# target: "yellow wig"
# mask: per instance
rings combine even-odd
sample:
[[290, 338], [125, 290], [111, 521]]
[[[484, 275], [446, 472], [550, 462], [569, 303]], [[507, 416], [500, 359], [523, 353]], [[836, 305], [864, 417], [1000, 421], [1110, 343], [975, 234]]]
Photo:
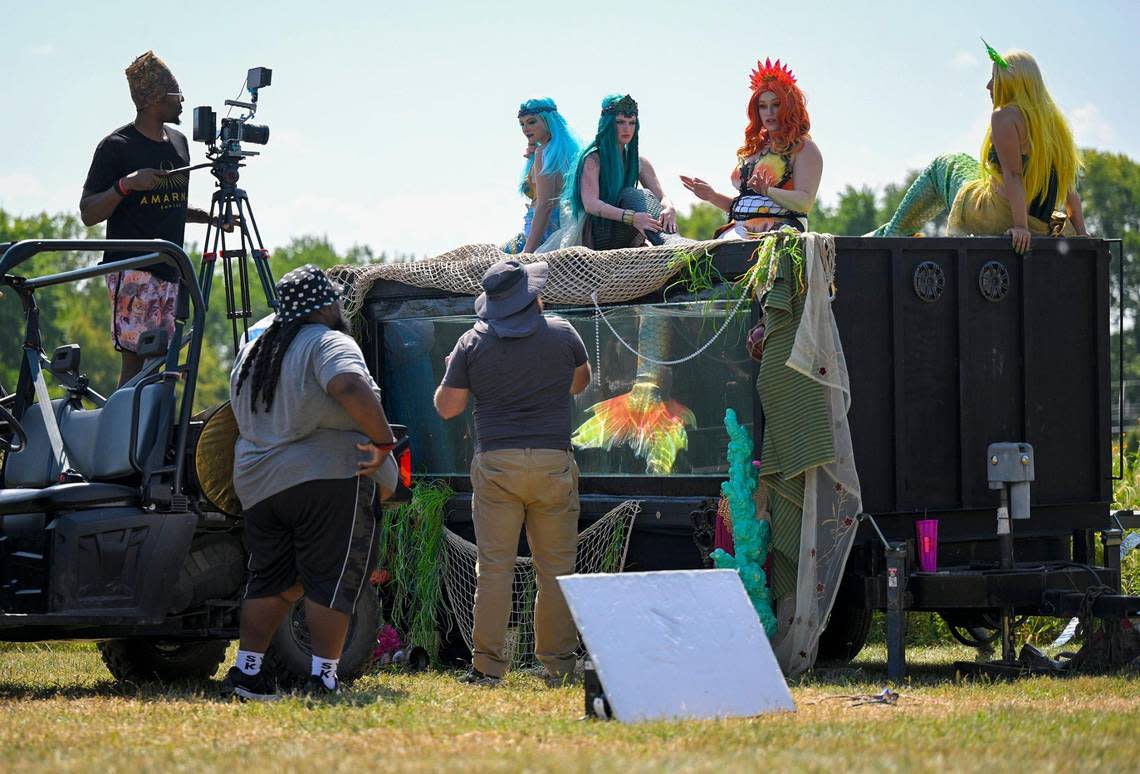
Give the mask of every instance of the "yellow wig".
[[[1069, 190], [1075, 187], [1075, 182], [1081, 163], [1070, 127], [1047, 90], [1037, 63], [1029, 53], [1014, 49], [1003, 56], [1009, 68], [993, 67], [993, 105], [996, 109], [1012, 104], [1018, 107], [1026, 123], [1030, 148], [1028, 161], [1023, 171], [1027, 202], [1046, 193], [1051, 169], [1056, 171], [1058, 183], [1057, 200], [1051, 203], [1054, 208], [1060, 206]], [[983, 176], [1000, 181], [1001, 174], [997, 166], [989, 160], [992, 146], [991, 129], [987, 129], [981, 150]]]

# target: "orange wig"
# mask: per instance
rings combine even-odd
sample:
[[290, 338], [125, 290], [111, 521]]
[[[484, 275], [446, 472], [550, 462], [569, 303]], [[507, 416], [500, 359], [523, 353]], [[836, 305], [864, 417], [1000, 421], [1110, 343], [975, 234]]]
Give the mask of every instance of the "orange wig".
[[[802, 148], [805, 140], [809, 138], [810, 122], [803, 93], [792, 78], [753, 78], [760, 82], [755, 85], [747, 106], [748, 124], [745, 130], [745, 141], [738, 151], [738, 157], [743, 159], [757, 153], [763, 148], [770, 145], [773, 151], [784, 153], [796, 153]], [[760, 95], [765, 92], [775, 93], [780, 103], [779, 118], [780, 130], [771, 137], [761, 121], [757, 104]]]

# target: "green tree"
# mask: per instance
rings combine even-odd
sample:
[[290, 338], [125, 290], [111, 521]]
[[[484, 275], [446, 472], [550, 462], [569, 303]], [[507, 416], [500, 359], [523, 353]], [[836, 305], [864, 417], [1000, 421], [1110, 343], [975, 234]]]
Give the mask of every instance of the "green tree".
[[840, 194], [837, 205], [832, 209], [818, 203], [809, 215], [809, 227], [814, 231], [839, 235], [862, 235], [874, 229], [878, 224], [878, 210], [874, 191], [866, 186], [857, 189], [848, 184]]
[[[1140, 164], [1122, 154], [1113, 154], [1087, 149], [1081, 152], [1085, 167], [1078, 185], [1081, 195], [1087, 225], [1094, 236], [1121, 239], [1124, 258], [1124, 288], [1119, 287], [1117, 258], [1114, 252], [1110, 269], [1110, 278], [1114, 307], [1118, 309], [1122, 302], [1132, 321], [1132, 340], [1129, 347], [1134, 353], [1140, 350], [1140, 325], [1136, 324], [1137, 312], [1140, 308], [1140, 267], [1136, 259], [1140, 252]], [[1135, 370], [1132, 375], [1140, 375], [1140, 370]]]
[[717, 228], [725, 224], [726, 220], [726, 213], [708, 202], [698, 202], [692, 206], [687, 214], [678, 214], [677, 219], [678, 232], [685, 237], [697, 240], [705, 240], [712, 239]]
[[[106, 305], [106, 288], [100, 281], [93, 280], [82, 283], [45, 288], [34, 295], [40, 314], [40, 330], [44, 348], [48, 351], [63, 343], [71, 343], [88, 328], [90, 321], [84, 317], [90, 298], [101, 297]], [[97, 237], [101, 230], [85, 228], [75, 215], [42, 213], [30, 216], [13, 216], [0, 209], [0, 244], [30, 239], [76, 239]], [[0, 386], [9, 390], [14, 389], [19, 369], [25, 331], [24, 314], [19, 298], [12, 291], [0, 292]], [[99, 261], [98, 254], [75, 252], [42, 254], [21, 265], [15, 272], [22, 276], [38, 276], [80, 267]], [[101, 359], [97, 355], [90, 363], [97, 373], [100, 369]]]

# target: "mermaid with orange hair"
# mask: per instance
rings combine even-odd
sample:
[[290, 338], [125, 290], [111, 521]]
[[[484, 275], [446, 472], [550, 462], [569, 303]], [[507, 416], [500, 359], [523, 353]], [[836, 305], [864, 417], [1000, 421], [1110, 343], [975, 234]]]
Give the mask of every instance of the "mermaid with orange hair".
[[1087, 235], [1081, 203], [1075, 187], [1080, 160], [1070, 127], [1046, 88], [1038, 64], [1028, 52], [1016, 50], [1001, 54], [983, 41], [993, 65], [991, 78], [986, 86], [991, 95], [993, 109], [979, 159], [966, 154], [951, 154], [938, 157], [916, 178], [890, 222], [873, 231], [872, 236], [909, 236], [922, 231], [925, 225], [941, 213], [948, 212], [948, 233], [964, 235], [1009, 235], [1013, 249], [1023, 254], [1029, 248], [1032, 235], [1063, 234]]
[[821, 152], [809, 136], [810, 122], [804, 96], [792, 72], [786, 65], [766, 59], [751, 74], [751, 93], [747, 108], [748, 124], [745, 130], [744, 143], [737, 152], [737, 165], [732, 172], [731, 181], [738, 194], [734, 196], [720, 193], [701, 178], [681, 176], [682, 185], [700, 199], [709, 202], [726, 212], [729, 222], [716, 232], [719, 238], [749, 238], [787, 226], [802, 232], [808, 228], [808, 213], [814, 205], [822, 173], [823, 163]]

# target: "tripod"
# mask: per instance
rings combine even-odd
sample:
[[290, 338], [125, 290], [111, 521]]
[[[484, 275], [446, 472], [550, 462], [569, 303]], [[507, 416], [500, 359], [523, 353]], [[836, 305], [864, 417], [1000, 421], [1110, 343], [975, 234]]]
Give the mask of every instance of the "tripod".
[[[198, 280], [208, 310], [215, 264], [220, 259], [222, 263], [227, 317], [231, 323], [235, 356], [240, 342], [239, 319], [244, 335], [248, 335], [250, 319], [252, 315], [250, 299], [250, 280], [247, 260], [251, 258], [270, 308], [276, 311], [278, 306], [272, 275], [268, 264], [269, 252], [264, 248], [248, 196], [244, 190], [237, 187], [241, 158], [223, 152], [211, 161], [211, 172], [218, 182], [218, 187], [212, 196], [205, 240]], [[227, 247], [227, 233], [223, 225], [234, 222], [235, 215], [240, 244], [234, 248]], [[242, 152], [243, 156], [253, 154]]]

